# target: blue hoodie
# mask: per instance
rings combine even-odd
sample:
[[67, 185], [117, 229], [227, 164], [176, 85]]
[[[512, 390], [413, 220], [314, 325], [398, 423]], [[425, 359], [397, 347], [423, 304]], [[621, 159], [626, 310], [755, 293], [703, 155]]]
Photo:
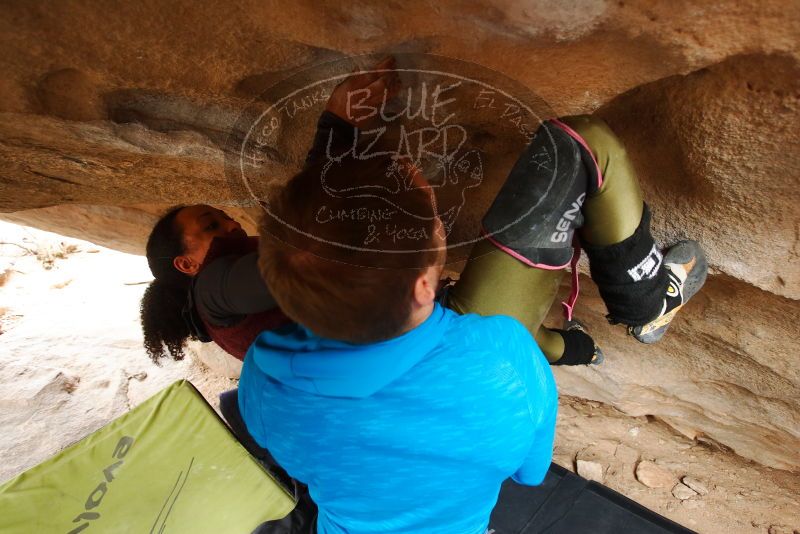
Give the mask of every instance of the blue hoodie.
[[558, 397], [549, 364], [527, 330], [516, 320], [503, 316], [459, 315], [437, 304], [429, 318], [416, 328], [396, 338], [365, 346], [321, 338], [299, 325], [261, 334], [246, 355], [240, 379], [239, 408], [248, 429], [260, 446], [267, 448], [289, 475], [307, 484], [312, 498], [319, 508], [318, 527], [319, 534], [392, 532], [478, 534], [485, 531], [502, 482], [510, 476], [522, 484], [535, 485], [542, 481], [551, 461]]

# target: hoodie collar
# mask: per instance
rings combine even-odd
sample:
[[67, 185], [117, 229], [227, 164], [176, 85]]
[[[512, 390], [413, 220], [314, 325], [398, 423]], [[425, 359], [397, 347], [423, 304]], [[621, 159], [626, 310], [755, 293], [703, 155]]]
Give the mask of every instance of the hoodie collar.
[[438, 345], [445, 332], [451, 313], [435, 303], [432, 313], [425, 321], [412, 330], [390, 340], [364, 345], [355, 344], [319, 337], [300, 325], [292, 325], [277, 331], [266, 331], [260, 334], [247, 353], [253, 359], [260, 370], [275, 380], [296, 389], [324, 396], [358, 398], [370, 396], [401, 376], [422, 359]]

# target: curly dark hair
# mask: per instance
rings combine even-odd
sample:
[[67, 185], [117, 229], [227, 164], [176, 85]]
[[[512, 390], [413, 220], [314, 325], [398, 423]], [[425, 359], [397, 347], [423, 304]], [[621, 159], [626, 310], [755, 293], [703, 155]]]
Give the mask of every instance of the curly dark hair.
[[156, 223], [148, 239], [146, 247], [146, 257], [154, 279], [146, 289], [141, 301], [140, 314], [144, 338], [144, 346], [151, 359], [157, 364], [166, 355], [165, 347], [174, 360], [182, 360], [184, 356], [183, 348], [187, 339], [196, 339], [183, 317], [183, 311], [188, 305], [188, 295], [191, 285], [191, 277], [177, 270], [173, 264], [173, 259], [185, 252], [182, 231], [176, 221], [177, 214], [186, 206], [174, 206]]

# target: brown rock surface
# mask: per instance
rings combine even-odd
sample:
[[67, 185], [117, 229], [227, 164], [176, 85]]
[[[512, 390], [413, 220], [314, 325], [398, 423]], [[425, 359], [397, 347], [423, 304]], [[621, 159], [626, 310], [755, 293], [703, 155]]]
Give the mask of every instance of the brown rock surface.
[[602, 483], [603, 480], [604, 466], [597, 462], [578, 459], [576, 462], [576, 471], [581, 477], [598, 482]]
[[[76, 204], [61, 205], [1, 214], [0, 219], [53, 232], [72, 235], [107, 247], [134, 254], [143, 254], [146, 241], [150, 231], [157, 221], [160, 214], [164, 213], [170, 206], [166, 204], [119, 206]], [[256, 212], [231, 206], [219, 205], [230, 215], [238, 220], [251, 235], [256, 235]]]
[[657, 215], [656, 232], [668, 243], [688, 234], [703, 243], [711, 264], [720, 271], [776, 294], [796, 299], [800, 299], [800, 213], [796, 200], [800, 182], [800, 136], [796, 127], [800, 113], [800, 63], [792, 56], [755, 54], [734, 57], [686, 76], [675, 76], [637, 88], [613, 100], [599, 112], [623, 140], [639, 171], [645, 196]]
[[709, 490], [708, 490], [707, 486], [700, 481], [692, 477], [686, 476], [682, 478], [682, 483], [694, 491], [698, 494], [702, 496], [707, 495]]
[[[641, 174], [642, 188], [655, 213], [654, 231], [666, 243], [686, 234], [700, 240], [707, 249], [714, 276], [680, 316], [661, 345], [646, 348], [605, 324], [603, 306], [590, 284], [578, 311], [607, 353], [602, 368], [558, 370], [561, 392], [606, 402], [634, 416], [652, 415], [695, 440], [727, 448], [768, 466], [800, 469], [800, 369], [797, 362], [800, 285], [800, 213], [796, 206], [800, 175], [798, 121], [800, 4], [791, 1], [733, 2], [514, 1], [429, 3], [415, 0], [401, 4], [372, 2], [321, 9], [312, 1], [212, 4], [143, 2], [101, 7], [89, 1], [5, 3], [0, 10], [0, 160], [0, 210], [5, 218], [139, 252], [156, 213], [169, 204], [203, 202], [246, 208], [250, 202], [227, 189], [223, 169], [225, 139], [245, 104], [265, 87], [299, 67], [346, 55], [387, 51], [419, 51], [464, 58], [508, 74], [536, 91], [560, 114], [600, 111], [622, 138]], [[286, 149], [295, 153], [309, 142], [305, 137]]]
[[[622, 327], [609, 327], [604, 318], [605, 308], [590, 279], [582, 280], [581, 308], [576, 312], [605, 352], [606, 360], [601, 366], [584, 368], [556, 368], [556, 378], [561, 392], [610, 404], [631, 415], [645, 415], [657, 417], [692, 439], [733, 449], [737, 453], [767, 465], [788, 469], [800, 467], [800, 404], [797, 399], [800, 388], [800, 371], [795, 355], [797, 332], [796, 321], [798, 306], [796, 301], [769, 293], [726, 275], [711, 276], [703, 290], [680, 312], [662, 341], [655, 345], [646, 346], [625, 335]], [[551, 323], [558, 324], [558, 310], [552, 312]]]
[[404, 3], [402, 7], [373, 2], [319, 8], [315, 2], [242, 2], [199, 6], [189, 2], [175, 2], [167, 8], [154, 0], [135, 4], [115, 3], [113, 9], [101, 8], [92, 2], [53, 3], [37, 2], [4, 4], [0, 27], [0, 61], [4, 74], [0, 95], [0, 122], [0, 152], [4, 160], [2, 212], [66, 203], [122, 205], [155, 202], [225, 200], [220, 149], [244, 102], [293, 69], [335, 57], [388, 50], [427, 52], [467, 59], [508, 74], [537, 91], [559, 114], [591, 111], [627, 90], [668, 76], [687, 73], [744, 53], [785, 53], [796, 61], [797, 41], [792, 22], [800, 20], [800, 7], [794, 2], [774, 1], [744, 5], [734, 2], [627, 3], [586, 0], [565, 4], [547, 1], [451, 2], [433, 9], [421, 0]]
[[650, 488], [665, 488], [674, 485], [675, 476], [668, 470], [651, 461], [642, 461], [636, 466], [635, 475], [637, 480], [644, 485]]
[[661, 488], [648, 488], [636, 479], [634, 457], [624, 458], [610, 455], [596, 458], [607, 466], [604, 484], [655, 511], [699, 533], [765, 534], [770, 525], [792, 525], [796, 528], [800, 510], [800, 477], [786, 471], [773, 469], [745, 459], [728, 451], [686, 438], [660, 421], [645, 417], [630, 417], [607, 405], [561, 394], [554, 461], [565, 467], [574, 469], [574, 458], [589, 445], [616, 441], [618, 450], [639, 451], [647, 458], [656, 458], [659, 465], [678, 476], [687, 475], [703, 480], [707, 485], [708, 495], [678, 502], [671, 491], [678, 479], [671, 478], [671, 484]]
[[694, 490], [687, 486], [682, 483], [678, 483], [672, 488], [671, 492], [674, 497], [682, 501], [690, 499], [699, 495]]

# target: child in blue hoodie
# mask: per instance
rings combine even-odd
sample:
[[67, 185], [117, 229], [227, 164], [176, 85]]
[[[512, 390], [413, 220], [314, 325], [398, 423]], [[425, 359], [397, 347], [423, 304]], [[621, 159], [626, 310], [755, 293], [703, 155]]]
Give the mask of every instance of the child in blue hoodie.
[[[261, 228], [261, 269], [275, 299], [297, 324], [261, 334], [246, 355], [239, 385], [239, 409], [249, 432], [293, 478], [304, 483], [318, 508], [317, 529], [321, 533], [427, 532], [484, 533], [503, 481], [509, 477], [531, 486], [542, 482], [551, 461], [557, 406], [556, 388], [548, 362], [525, 327], [512, 317], [459, 314], [437, 303], [437, 286], [445, 258], [443, 233], [428, 190], [423, 187], [411, 188], [397, 199], [405, 209], [394, 214], [393, 223], [428, 240], [398, 239], [386, 242], [378, 252], [359, 247], [363, 225], [354, 220], [339, 224], [321, 223], [316, 215], [322, 205], [334, 212], [353, 210], [353, 198], [329, 196], [320, 185], [320, 166], [311, 166], [293, 178], [270, 205], [274, 218], [265, 218]], [[327, 185], [346, 180], [355, 188], [385, 173], [394, 164], [390, 158], [374, 158], [368, 162], [347, 160], [324, 170]], [[356, 206], [371, 212], [382, 209], [382, 199], [358, 197]], [[411, 167], [411, 180], [423, 180]]]
[[483, 534], [503, 481], [510, 476], [521, 484], [536, 485], [543, 480], [551, 461], [557, 406], [556, 388], [549, 365], [525, 328], [512, 318], [459, 315], [432, 302], [429, 316], [418, 326], [393, 339], [370, 344], [357, 344], [321, 337], [298, 325], [282, 332], [264, 332], [250, 350], [243, 366], [239, 389], [239, 408], [250, 433], [294, 479], [304, 482], [318, 510], [317, 528], [319, 533], [432, 532]]

